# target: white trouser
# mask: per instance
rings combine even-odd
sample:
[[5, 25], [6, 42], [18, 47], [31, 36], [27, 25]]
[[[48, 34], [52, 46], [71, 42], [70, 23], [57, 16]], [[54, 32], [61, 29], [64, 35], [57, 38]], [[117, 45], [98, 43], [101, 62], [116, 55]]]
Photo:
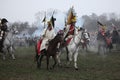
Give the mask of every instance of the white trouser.
[[46, 38], [44, 38], [41, 44], [40, 51], [44, 49], [47, 49], [48, 45], [47, 46], [48, 42], [48, 39]]

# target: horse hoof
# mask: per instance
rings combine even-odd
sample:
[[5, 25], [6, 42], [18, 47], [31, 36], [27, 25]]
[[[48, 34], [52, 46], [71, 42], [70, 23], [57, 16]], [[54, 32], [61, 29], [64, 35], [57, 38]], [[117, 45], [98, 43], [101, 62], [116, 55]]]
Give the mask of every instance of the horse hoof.
[[3, 59], [4, 62], [6, 59]]
[[6, 60], [5, 56], [4, 58], [3, 56], [3, 60]]
[[58, 67], [62, 67], [62, 66], [61, 62], [59, 65], [58, 63]]
[[75, 68], [75, 70], [78, 70], [78, 68]]
[[13, 58], [14, 61], [16, 58]]
[[39, 64], [37, 64], [37, 68], [40, 69], [41, 68]]
[[41, 70], [39, 69], [41, 69], [40, 65], [39, 68], [37, 65], [37, 69]]
[[50, 70], [53, 70], [53, 67], [50, 67]]
[[51, 68], [47, 68], [48, 71], [52, 69]]

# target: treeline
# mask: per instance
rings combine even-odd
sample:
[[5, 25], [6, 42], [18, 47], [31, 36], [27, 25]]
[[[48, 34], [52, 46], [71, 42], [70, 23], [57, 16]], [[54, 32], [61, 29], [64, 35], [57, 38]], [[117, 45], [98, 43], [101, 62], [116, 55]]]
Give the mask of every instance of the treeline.
[[16, 22], [12, 23], [8, 26], [11, 27], [17, 27], [19, 34], [23, 33], [21, 32], [27, 30], [29, 34], [31, 34], [38, 28], [33, 24], [31, 25], [27, 22]]
[[[116, 13], [105, 14], [99, 15], [99, 16], [94, 13], [90, 15], [83, 15], [82, 18], [84, 21], [83, 27], [86, 28], [87, 28], [88, 31], [95, 31], [99, 28], [98, 27], [97, 21], [99, 21], [103, 24], [107, 26], [107, 29], [111, 30], [113, 26], [118, 27], [116, 28], [120, 29], [120, 15], [114, 14]], [[41, 25], [41, 21], [44, 16], [44, 12], [40, 13], [42, 12], [38, 12], [35, 16], [36, 17], [36, 21], [32, 24], [31, 25], [27, 22], [15, 22], [10, 24], [10, 26], [16, 26], [17, 27], [19, 32], [21, 32], [25, 30], [28, 30], [28, 32], [30, 35], [37, 29], [39, 28], [37, 27], [42, 28], [40, 27], [44, 25]], [[53, 10], [49, 11], [48, 15], [52, 14], [53, 11], [51, 11]], [[59, 11], [56, 11], [56, 14], [59, 14]], [[62, 21], [60, 20], [60, 18], [58, 22]], [[64, 24], [63, 22], [62, 24]]]
[[107, 27], [107, 29], [111, 30], [113, 27], [114, 26], [118, 28], [119, 30], [120, 28], [120, 15], [118, 15], [114, 13], [107, 14], [103, 14], [99, 16], [94, 13], [93, 14], [88, 16], [89, 15], [83, 15], [82, 18], [84, 19], [84, 23], [83, 27], [87, 28], [89, 31], [94, 31], [98, 29], [98, 26], [97, 21], [99, 21]]

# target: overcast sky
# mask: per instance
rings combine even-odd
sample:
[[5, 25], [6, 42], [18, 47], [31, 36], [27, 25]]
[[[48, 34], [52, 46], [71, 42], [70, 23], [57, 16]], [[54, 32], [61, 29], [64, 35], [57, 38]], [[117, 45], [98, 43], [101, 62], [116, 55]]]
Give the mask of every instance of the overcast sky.
[[7, 18], [9, 22], [20, 21], [27, 21], [31, 23], [35, 21], [35, 14], [40, 11], [44, 10], [45, 11], [51, 8], [56, 9], [57, 9], [64, 12], [69, 10], [68, 9], [72, 6], [74, 6], [76, 12], [79, 17], [81, 17], [81, 16], [86, 14], [89, 15], [93, 13], [97, 13], [95, 14], [99, 15], [103, 13], [111, 13], [113, 12], [117, 14], [120, 14], [120, 0], [0, 0], [0, 18]]

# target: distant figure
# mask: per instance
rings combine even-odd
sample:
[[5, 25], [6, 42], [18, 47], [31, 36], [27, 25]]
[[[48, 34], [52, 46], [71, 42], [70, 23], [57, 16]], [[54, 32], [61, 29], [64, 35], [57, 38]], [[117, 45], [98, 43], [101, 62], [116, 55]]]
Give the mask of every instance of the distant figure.
[[106, 29], [106, 27], [104, 26], [100, 26], [99, 29], [98, 33], [97, 40], [105, 38], [103, 39], [105, 39], [106, 35], [105, 37]]
[[4, 48], [3, 43], [5, 39], [6, 34], [8, 30], [7, 31], [8, 26], [7, 28], [7, 21], [8, 23], [7, 19], [3, 18], [4, 19], [1, 19], [0, 32], [0, 52], [3, 52], [3, 46]]
[[83, 33], [84, 39], [88, 40], [89, 42], [90, 40], [90, 35], [88, 31], [87, 33], [87, 29], [84, 29]]
[[112, 43], [114, 44], [118, 43], [119, 39], [119, 34], [115, 26], [112, 33]]
[[82, 35], [81, 38], [82, 47], [84, 50], [85, 48], [87, 52], [88, 46], [90, 46], [89, 44], [90, 40], [90, 35], [87, 31], [87, 29], [83, 29]]

